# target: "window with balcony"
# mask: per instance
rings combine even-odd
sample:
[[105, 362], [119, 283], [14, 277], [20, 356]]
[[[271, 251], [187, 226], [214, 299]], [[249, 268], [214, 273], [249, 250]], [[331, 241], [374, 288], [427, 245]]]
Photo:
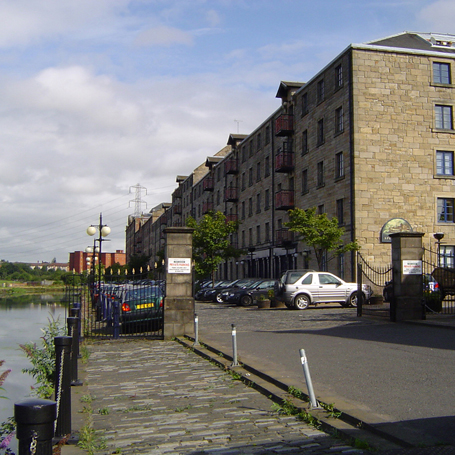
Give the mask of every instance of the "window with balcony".
[[454, 198], [437, 198], [437, 221], [441, 223], [454, 223]]
[[343, 152], [340, 152], [335, 155], [335, 178], [338, 179], [344, 177], [344, 157]]
[[438, 176], [454, 176], [454, 151], [436, 151], [436, 172]]
[[335, 110], [335, 134], [339, 134], [343, 132], [344, 130], [344, 122], [343, 111], [343, 107], [339, 107], [339, 108]]
[[452, 106], [442, 105], [435, 105], [435, 127], [438, 129], [453, 130], [452, 110]]
[[433, 82], [436, 84], [451, 84], [450, 64], [448, 63], [437, 62], [433, 62]]

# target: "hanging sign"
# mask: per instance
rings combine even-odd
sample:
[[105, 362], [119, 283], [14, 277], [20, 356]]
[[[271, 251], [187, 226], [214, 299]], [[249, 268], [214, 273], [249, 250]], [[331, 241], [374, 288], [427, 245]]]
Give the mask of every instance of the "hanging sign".
[[393, 218], [385, 223], [381, 229], [380, 238], [381, 243], [391, 243], [390, 234], [398, 232], [414, 232], [409, 222], [401, 218]]
[[188, 274], [191, 273], [191, 258], [168, 258], [168, 267], [167, 272], [170, 273]]

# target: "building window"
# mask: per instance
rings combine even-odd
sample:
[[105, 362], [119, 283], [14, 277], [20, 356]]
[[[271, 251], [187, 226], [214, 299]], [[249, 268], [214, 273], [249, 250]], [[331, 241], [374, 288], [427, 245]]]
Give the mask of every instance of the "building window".
[[302, 194], [304, 194], [308, 193], [308, 170], [306, 169], [302, 171]]
[[343, 152], [340, 152], [335, 155], [335, 178], [340, 178], [344, 176], [344, 159]]
[[265, 224], [265, 242], [269, 242], [270, 240], [270, 224], [271, 223], [267, 222]]
[[242, 191], [246, 189], [246, 177], [245, 172], [243, 172], [241, 178], [241, 189]]
[[323, 161], [317, 163], [317, 183], [318, 187], [320, 187], [324, 186], [324, 165]]
[[245, 240], [245, 232], [246, 231], [242, 230], [242, 236], [241, 234], [242, 242], [242, 247], [243, 249], [246, 245]]
[[249, 228], [249, 244], [250, 246], [253, 245], [253, 235], [252, 228]]
[[264, 205], [264, 209], [267, 210], [270, 208], [270, 191], [271, 190], [267, 189], [265, 191], [265, 198]]
[[344, 200], [342, 199], [338, 199], [336, 202], [336, 211], [339, 225], [343, 225], [344, 223]]
[[261, 164], [259, 161], [257, 164], [257, 177], [256, 179], [258, 183], [261, 179]]
[[321, 214], [325, 213], [325, 209], [324, 204], [320, 204], [322, 205], [318, 205], [318, 215], [323, 215]]
[[245, 162], [247, 158], [246, 157], [246, 148], [244, 145], [241, 150], [242, 162]]
[[335, 110], [335, 133], [338, 134], [343, 132], [344, 130], [344, 126], [343, 109], [344, 108], [340, 107], [339, 108]]
[[343, 279], [345, 278], [345, 260], [344, 253], [342, 253], [338, 255], [338, 276]]
[[265, 135], [265, 143], [267, 146], [270, 142], [270, 126], [266, 126]]
[[260, 225], [257, 225], [256, 230], [256, 240], [257, 244], [260, 244], [261, 242], [261, 232]]
[[443, 223], [454, 223], [454, 198], [437, 198], [437, 221]]
[[455, 255], [455, 248], [454, 246], [444, 245], [440, 245], [439, 252], [439, 265], [442, 267], [453, 268], [455, 265], [454, 259]]
[[302, 155], [308, 153], [308, 130], [304, 130], [302, 134]]
[[317, 124], [317, 145], [319, 146], [323, 144], [324, 144], [324, 120], [322, 119], [320, 119]]
[[260, 150], [262, 147], [261, 133], [258, 133], [257, 136], [257, 150]]
[[257, 196], [257, 202], [256, 213], [260, 213], [261, 211], [261, 193], [258, 193]]
[[252, 198], [249, 198], [248, 203], [248, 215], [250, 218], [253, 214], [253, 202]]
[[253, 168], [250, 168], [249, 171], [249, 178], [248, 182], [249, 186], [252, 186], [253, 184]]
[[325, 90], [324, 79], [321, 79], [317, 84], [317, 102], [320, 103], [323, 101], [324, 101], [325, 94]]
[[335, 86], [337, 90], [343, 86], [343, 75], [342, 66], [340, 63], [335, 69]]
[[250, 159], [253, 155], [253, 141], [251, 140], [249, 144], [249, 157]]
[[242, 201], [241, 210], [241, 217], [243, 221], [245, 218], [245, 201]]
[[309, 110], [308, 93], [304, 93], [302, 96], [302, 116], [308, 114]]
[[268, 177], [270, 174], [270, 161], [269, 156], [266, 156], [265, 159], [265, 177]]
[[442, 176], [448, 176], [446, 175], [454, 176], [454, 160], [453, 162], [454, 155], [452, 151], [436, 151], [436, 169], [437, 175]]
[[433, 82], [439, 84], [451, 84], [450, 67], [450, 63], [433, 62]]
[[452, 106], [440, 105], [435, 105], [435, 127], [438, 129], [447, 129], [451, 130], [453, 125], [452, 120]]

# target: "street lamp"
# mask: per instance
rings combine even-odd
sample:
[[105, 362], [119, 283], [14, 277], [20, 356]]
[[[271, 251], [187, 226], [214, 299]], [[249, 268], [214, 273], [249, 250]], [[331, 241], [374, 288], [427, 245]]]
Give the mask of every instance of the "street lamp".
[[440, 268], [441, 264], [441, 241], [444, 237], [444, 233], [440, 232], [438, 232], [433, 234], [433, 237], [437, 240], [438, 248], [437, 256], [438, 260], [438, 265]]
[[[99, 288], [101, 282], [102, 262], [101, 258], [102, 246], [102, 242], [109, 239], [102, 238], [107, 236], [112, 230], [106, 225], [102, 225], [102, 215], [100, 212], [99, 225], [90, 225], [86, 231], [89, 236], [94, 236], [98, 230], [99, 234], [99, 237], [94, 239], [93, 254], [93, 263], [92, 267], [94, 272], [94, 279], [96, 274], [95, 271], [95, 262], [96, 258], [95, 253], [98, 253], [98, 278]], [[96, 246], [96, 242], [98, 242], [98, 246]]]

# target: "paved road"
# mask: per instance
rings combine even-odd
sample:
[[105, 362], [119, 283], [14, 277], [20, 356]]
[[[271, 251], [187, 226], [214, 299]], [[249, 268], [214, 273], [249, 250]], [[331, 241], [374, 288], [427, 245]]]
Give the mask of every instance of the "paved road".
[[305, 349], [316, 394], [323, 401], [334, 404], [342, 410], [416, 445], [455, 444], [455, 336], [455, 331], [429, 326], [392, 323], [388, 321], [357, 317], [355, 309], [345, 309], [335, 305], [323, 305], [303, 311], [294, 311], [285, 309], [263, 310], [197, 303], [200, 340], [232, 355], [231, 323], [236, 325], [238, 353], [242, 361], [290, 385], [306, 390], [299, 354], [299, 348]]

